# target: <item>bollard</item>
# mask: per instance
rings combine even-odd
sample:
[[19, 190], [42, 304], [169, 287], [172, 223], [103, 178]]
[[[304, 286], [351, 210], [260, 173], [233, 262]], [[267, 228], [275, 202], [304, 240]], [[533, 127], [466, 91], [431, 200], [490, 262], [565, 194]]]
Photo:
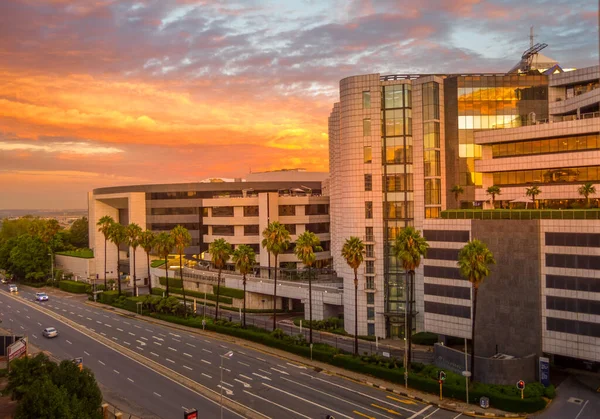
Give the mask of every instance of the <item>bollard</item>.
[[109, 405], [107, 403], [103, 403], [101, 406], [102, 410], [102, 415], [103, 419], [108, 419], [108, 409]]

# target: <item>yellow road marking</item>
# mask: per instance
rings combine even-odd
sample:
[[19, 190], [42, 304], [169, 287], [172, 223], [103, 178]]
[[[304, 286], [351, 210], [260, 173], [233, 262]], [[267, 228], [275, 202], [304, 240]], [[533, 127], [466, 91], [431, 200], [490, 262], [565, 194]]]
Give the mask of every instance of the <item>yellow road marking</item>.
[[360, 416], [370, 419], [376, 419], [376, 418], [369, 416], [358, 411], [355, 410], [352, 412]]
[[391, 396], [387, 396], [387, 398], [388, 398], [395, 401], [402, 403], [407, 404], [417, 405], [417, 402], [411, 400], [405, 399], [399, 399]]
[[370, 405], [372, 406], [381, 409], [391, 414], [402, 416], [400, 413], [382, 406], [380, 406], [374, 403]]

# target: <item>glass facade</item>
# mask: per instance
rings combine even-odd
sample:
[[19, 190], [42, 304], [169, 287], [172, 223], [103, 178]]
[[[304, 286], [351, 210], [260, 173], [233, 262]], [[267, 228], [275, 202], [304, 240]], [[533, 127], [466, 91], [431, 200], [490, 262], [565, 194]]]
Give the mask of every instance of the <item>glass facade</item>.
[[494, 185], [504, 186], [511, 185], [545, 184], [578, 183], [590, 181], [595, 182], [600, 180], [600, 166], [588, 166], [586, 167], [577, 167], [535, 170], [525, 170], [497, 172], [493, 173]]
[[583, 135], [533, 140], [517, 142], [509, 142], [492, 145], [493, 158], [555, 153], [596, 149], [600, 149], [600, 134], [592, 134], [590, 135]]
[[440, 137], [440, 123], [439, 84], [436, 82], [427, 82], [422, 85], [423, 138], [424, 185], [425, 193], [425, 217], [428, 218], [438, 217], [441, 211], [441, 160]]

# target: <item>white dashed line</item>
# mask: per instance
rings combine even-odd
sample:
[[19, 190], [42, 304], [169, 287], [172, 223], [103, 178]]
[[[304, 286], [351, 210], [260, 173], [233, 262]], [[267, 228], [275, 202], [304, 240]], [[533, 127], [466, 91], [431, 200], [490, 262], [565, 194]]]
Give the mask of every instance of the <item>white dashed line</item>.
[[129, 322], [123, 321], [124, 324], [131, 325]]
[[290, 374], [286, 372], [281, 370], [276, 369], [271, 367], [270, 369], [277, 372], [285, 375], [289, 375]]
[[116, 328], [118, 331], [123, 332], [123, 329], [120, 328]]
[[138, 346], [135, 347], [141, 351], [143, 351], [143, 348], [142, 348]]
[[42, 324], [38, 322], [37, 324], [40, 326], [42, 326]]
[[265, 359], [257, 357], [256, 359], [261, 360], [259, 361], [267, 362]]
[[159, 346], [162, 346], [162, 344], [158, 342], [152, 342], [155, 344]]
[[152, 355], [158, 357], [159, 357], [159, 355], [153, 352], [151, 352]]
[[185, 356], [191, 357], [193, 356], [187, 353], [183, 353]]
[[211, 366], [212, 363], [203, 359], [201, 359], [201, 362], [203, 362], [207, 364], [210, 364]]
[[213, 352], [207, 349], [203, 348], [202, 350], [209, 353], [211, 353]]
[[194, 370], [192, 368], [185, 365], [183, 365], [183, 367], [189, 370]]
[[141, 329], [141, 327], [137, 325], [134, 325], [134, 327]]
[[177, 352], [177, 349], [170, 347], [168, 347], [168, 349], [173, 351]]
[[118, 341], [118, 338], [114, 337], [112, 337], [113, 340]]
[[92, 319], [93, 318], [87, 317], [86, 318], [86, 319], [91, 321]]
[[177, 338], [172, 338], [172, 340], [177, 341], [175, 342], [181, 343], [181, 340], [175, 339]]
[[37, 339], [37, 336], [34, 334], [32, 334], [33, 337]]
[[23, 330], [25, 330], [23, 326], [21, 326], [19, 327]]
[[107, 365], [105, 363], [99, 360], [97, 361], [103, 365]]
[[240, 361], [238, 361], [239, 364], [250, 367], [250, 365]]
[[68, 340], [65, 341], [69, 344], [71, 344], [73, 343]]
[[133, 380], [132, 379], [128, 377], [127, 379], [131, 382], [133, 383], [135, 381]]
[[113, 369], [114, 372], [118, 374], [120, 374], [120, 372], [115, 369]]
[[195, 349], [196, 346], [192, 344], [186, 342], [186, 346], [187, 345], [191, 347], [194, 347]]
[[159, 397], [163, 397], [158, 393], [154, 392], [152, 393]]
[[26, 317], [27, 319], [31, 319], [30, 318], [27, 314]]
[[135, 334], [131, 332], [128, 332], [129, 335], [134, 336], [135, 336]]
[[106, 336], [106, 334], [104, 332], [100, 332], [101, 335]]
[[201, 373], [202, 375], [210, 379], [213, 377], [209, 375], [204, 373]]
[[83, 315], [79, 314], [78, 313], [78, 317], [84, 318], [83, 317]]
[[131, 346], [131, 344], [129, 342], [125, 341], [124, 340], [124, 344], [129, 345], [127, 346]]
[[174, 363], [176, 362], [168, 358], [166, 358], [167, 361], [173, 363]]
[[111, 328], [113, 327], [109, 324], [106, 324], [105, 322], [105, 326]]
[[260, 371], [267, 374], [272, 375], [272, 373], [268, 371], [261, 369], [258, 370]]
[[252, 381], [253, 379], [247, 376], [240, 374], [239, 375], [239, 376], [245, 379]]
[[145, 337], [139, 337], [143, 340], [147, 341], [149, 340]]
[[85, 354], [88, 356], [92, 356], [86, 351], [84, 351], [84, 355]]

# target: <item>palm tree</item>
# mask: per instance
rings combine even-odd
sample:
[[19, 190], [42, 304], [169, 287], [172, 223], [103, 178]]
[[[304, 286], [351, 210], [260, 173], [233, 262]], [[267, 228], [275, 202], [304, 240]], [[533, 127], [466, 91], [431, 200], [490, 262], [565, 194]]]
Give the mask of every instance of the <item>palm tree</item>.
[[246, 328], [246, 277], [256, 263], [256, 256], [254, 250], [249, 246], [243, 244], [238, 246], [233, 253], [233, 260], [235, 267], [243, 276], [244, 301], [243, 302], [243, 327]]
[[472, 335], [471, 340], [472, 345], [471, 364], [471, 377], [475, 378], [474, 366], [475, 354], [475, 330], [476, 320], [477, 298], [479, 287], [484, 280], [490, 273], [488, 265], [496, 264], [492, 253], [483, 242], [475, 239], [466, 244], [460, 251], [458, 257], [458, 264], [461, 276], [472, 283], [473, 291], [473, 304]]
[[116, 246], [117, 254], [117, 275], [118, 295], [121, 296], [121, 289], [120, 266], [120, 253], [119, 248], [121, 244], [126, 243], [127, 239], [127, 235], [125, 227], [119, 223], [114, 222], [110, 227], [108, 233], [110, 241]]
[[492, 205], [494, 209], [495, 207], [495, 196], [501, 194], [501, 190], [498, 186], [494, 185], [489, 187], [488, 187], [486, 191], [487, 193], [488, 194], [492, 196]]
[[107, 280], [106, 276], [107, 270], [107, 244], [109, 233], [110, 226], [115, 222], [113, 218], [107, 215], [100, 218], [96, 225], [99, 226], [98, 231], [102, 233], [105, 239], [104, 248], [104, 284], [106, 290], [107, 288]]
[[128, 244], [133, 250], [133, 278], [134, 296], [137, 296], [137, 286], [136, 265], [136, 249], [140, 244], [139, 240], [142, 233], [141, 227], [138, 224], [132, 223], [126, 227], [126, 232]]
[[[412, 336], [412, 302], [414, 295], [414, 279], [415, 269], [419, 267], [421, 258], [426, 256], [429, 246], [427, 242], [414, 227], [406, 227], [397, 235], [392, 250], [394, 256], [401, 262], [403, 267], [407, 274], [405, 288], [406, 302], [407, 330], [404, 331], [407, 338], [407, 355], [406, 366], [408, 371], [410, 365]], [[411, 277], [410, 288], [408, 278], [409, 274]]]
[[142, 232], [139, 239], [139, 245], [143, 248], [146, 253], [147, 257], [147, 263], [148, 281], [149, 295], [152, 295], [151, 277], [150, 270], [150, 261], [149, 257], [151, 252], [155, 245], [156, 239], [156, 235], [151, 231], [147, 230]]
[[178, 225], [172, 229], [171, 234], [174, 243], [178, 253], [179, 254], [180, 276], [182, 287], [185, 317], [187, 317], [187, 308], [184, 282], [182, 266], [183, 253], [186, 247], [188, 247], [191, 243], [192, 238], [188, 230], [184, 226]]
[[586, 199], [586, 207], [589, 208], [590, 206], [590, 201], [588, 196], [593, 195], [597, 192], [596, 191], [595, 187], [592, 182], [587, 182], [578, 189], [578, 193]]
[[173, 238], [169, 233], [165, 232], [161, 232], [156, 236], [155, 241], [155, 245], [156, 251], [160, 258], [164, 258], [165, 262], [166, 286], [165, 294], [168, 298], [169, 295], [169, 285], [168, 270], [169, 266], [168, 261], [168, 257], [172, 250], [175, 245]]
[[353, 269], [354, 273], [355, 303], [355, 333], [354, 352], [358, 356], [358, 278], [357, 276], [358, 270], [364, 259], [364, 255], [365, 247], [363, 242], [359, 237], [352, 236], [346, 240], [342, 248], [341, 255], [345, 259], [347, 264]]
[[537, 195], [541, 194], [541, 191], [537, 185], [535, 185], [529, 188], [526, 188], [526, 196], [530, 196], [531, 197], [534, 204], [535, 208], [537, 208], [537, 204], [536, 199]]
[[290, 241], [290, 235], [283, 225], [276, 221], [268, 224], [262, 234], [263, 238], [262, 243], [262, 247], [266, 249], [268, 253], [273, 255], [275, 268], [274, 275], [274, 290], [273, 299], [274, 303], [273, 322], [273, 330], [276, 330], [276, 313], [277, 291], [278, 256], [281, 253], [289, 247]]
[[294, 252], [297, 257], [304, 265], [308, 267], [309, 272], [308, 276], [309, 282], [309, 343], [313, 344], [312, 337], [312, 283], [310, 271], [316, 260], [316, 256], [315, 252], [322, 252], [323, 250], [320, 244], [320, 240], [316, 235], [316, 234], [310, 231], [306, 231], [297, 238]]
[[229, 259], [233, 252], [232, 246], [224, 239], [220, 238], [213, 241], [209, 246], [209, 252], [211, 256], [211, 260], [214, 265], [218, 270], [218, 279], [217, 288], [215, 320], [218, 320], [219, 304], [221, 277], [222, 269], [226, 263]]
[[458, 199], [459, 199], [459, 195], [464, 193], [464, 189], [459, 185], [455, 185], [451, 188], [450, 192], [454, 194], [455, 200], [458, 206], [459, 202]]

